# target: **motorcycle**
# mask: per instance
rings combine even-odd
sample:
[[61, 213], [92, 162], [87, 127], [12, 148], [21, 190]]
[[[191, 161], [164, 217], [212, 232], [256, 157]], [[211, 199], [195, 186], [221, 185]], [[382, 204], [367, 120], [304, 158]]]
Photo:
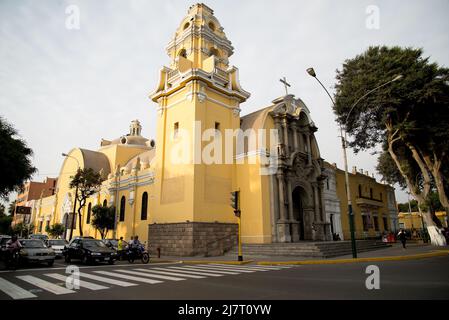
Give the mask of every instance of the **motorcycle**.
[[137, 248], [128, 248], [126, 251], [127, 258], [129, 263], [135, 263], [133, 262], [137, 259], [139, 259], [145, 264], [149, 263], [150, 257], [148, 251], [142, 246], [141, 246]]
[[20, 255], [18, 250], [13, 251], [12, 253], [8, 252], [5, 260], [5, 265], [7, 269], [16, 270], [19, 264]]

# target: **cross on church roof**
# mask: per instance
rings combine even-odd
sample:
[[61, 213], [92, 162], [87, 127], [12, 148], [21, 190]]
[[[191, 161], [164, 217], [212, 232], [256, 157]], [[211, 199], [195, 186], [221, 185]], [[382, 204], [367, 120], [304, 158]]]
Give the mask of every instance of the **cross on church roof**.
[[292, 86], [287, 82], [285, 77], [284, 77], [278, 81], [280, 81], [280, 82], [284, 84], [285, 89], [286, 93], [287, 96], [288, 94], [288, 88], [286, 88]]

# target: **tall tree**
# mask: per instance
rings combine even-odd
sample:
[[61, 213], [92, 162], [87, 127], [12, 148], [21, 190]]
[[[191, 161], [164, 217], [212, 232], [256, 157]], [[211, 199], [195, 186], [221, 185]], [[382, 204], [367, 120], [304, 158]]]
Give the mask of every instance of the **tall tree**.
[[114, 206], [109, 207], [105, 207], [100, 205], [97, 205], [92, 208], [92, 213], [93, 217], [91, 223], [100, 233], [103, 240], [107, 235], [108, 231], [114, 228], [115, 208]]
[[[397, 169], [396, 175], [402, 177], [395, 180], [409, 189], [421, 208], [427, 208], [424, 216], [433, 244], [445, 244], [445, 239], [436, 227], [431, 211], [428, 205], [433, 186], [435, 186], [442, 204], [448, 209], [449, 205], [447, 193], [447, 178], [443, 173], [447, 171], [449, 148], [449, 75], [449, 69], [441, 67], [423, 57], [420, 49], [381, 46], [383, 47], [371, 47], [362, 54], [345, 61], [342, 70], [337, 70], [336, 101], [335, 112], [340, 122], [344, 124], [349, 135], [354, 138], [349, 143], [356, 153], [382, 144], [384, 152], [382, 160], [392, 161]], [[399, 74], [403, 76], [401, 80], [390, 84], [372, 93], [358, 103], [357, 108], [350, 109], [356, 100], [370, 90], [392, 79]]]
[[16, 129], [10, 124], [0, 117], [0, 168], [2, 168], [2, 176], [0, 180], [0, 197], [6, 199], [9, 194], [14, 191], [19, 191], [25, 181], [30, 179], [36, 170], [31, 163], [32, 150], [28, 147], [25, 141], [19, 138]]
[[11, 232], [11, 228], [12, 220], [13, 220], [12, 216], [6, 215], [2, 215], [4, 216], [0, 216], [0, 234], [10, 234]]
[[15, 214], [15, 209], [17, 200], [12, 201], [9, 205], [8, 210], [8, 214], [12, 216]]
[[86, 200], [95, 193], [99, 191], [101, 184], [104, 179], [100, 172], [96, 172], [91, 168], [86, 168], [82, 169], [78, 169], [76, 175], [71, 177], [70, 187], [79, 189], [76, 196], [79, 205], [77, 210], [78, 214], [79, 228], [80, 236], [83, 236], [82, 223], [82, 211], [86, 204]]

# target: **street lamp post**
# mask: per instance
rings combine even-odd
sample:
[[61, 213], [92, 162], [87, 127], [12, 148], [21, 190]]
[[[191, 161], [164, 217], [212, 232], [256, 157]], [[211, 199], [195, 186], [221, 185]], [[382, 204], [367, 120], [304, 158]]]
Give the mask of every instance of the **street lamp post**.
[[[396, 81], [402, 78], [402, 75], [397, 75], [391, 80], [385, 83], [380, 85], [366, 93], [355, 102], [352, 106], [346, 118], [344, 123], [338, 122], [340, 128], [341, 142], [343, 154], [345, 174], [346, 194], [347, 194], [348, 208], [349, 223], [351, 240], [352, 254], [353, 258], [357, 258], [357, 253], [355, 237], [355, 233], [354, 216], [353, 212], [349, 180], [348, 170], [347, 151], [346, 152], [347, 147], [346, 130], [343, 129], [343, 126], [347, 126], [347, 122], [352, 111], [359, 102], [364, 98], [376, 90], [394, 81]], [[334, 100], [326, 88], [322, 83], [317, 77], [315, 72], [313, 68], [309, 68], [305, 71], [311, 76], [316, 79], [325, 91], [333, 104], [334, 108], [337, 108]]]
[[[70, 231], [69, 242], [72, 238], [73, 234], [73, 230], [75, 222], [76, 207], [78, 190], [78, 185], [76, 185], [75, 191], [74, 204], [73, 209], [71, 226]], [[78, 159], [65, 153], [62, 153], [62, 156], [65, 157], [69, 157], [76, 160], [78, 165], [77, 173], [80, 169], [80, 165]]]

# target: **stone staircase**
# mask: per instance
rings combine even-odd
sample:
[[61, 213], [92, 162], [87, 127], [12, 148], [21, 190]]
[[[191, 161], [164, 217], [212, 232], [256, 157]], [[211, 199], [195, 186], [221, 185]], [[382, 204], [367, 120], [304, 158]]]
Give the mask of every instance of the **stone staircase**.
[[[303, 242], [291, 243], [252, 244], [243, 244], [242, 249], [244, 257], [255, 257], [278, 256], [317, 258], [327, 258], [352, 254], [351, 241], [339, 241], [315, 242], [301, 241]], [[357, 252], [363, 252], [387, 248], [391, 246], [379, 240], [357, 240], [356, 246], [357, 248]], [[226, 253], [226, 255], [237, 255], [237, 247], [236, 247]]]

